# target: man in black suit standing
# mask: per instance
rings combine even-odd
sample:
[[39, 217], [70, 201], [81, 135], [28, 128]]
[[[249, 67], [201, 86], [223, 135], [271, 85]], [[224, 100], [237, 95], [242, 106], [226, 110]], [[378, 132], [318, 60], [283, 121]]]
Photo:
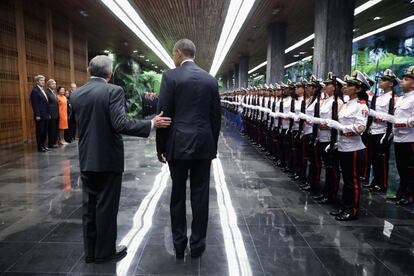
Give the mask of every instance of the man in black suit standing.
[[49, 104], [50, 116], [49, 122], [48, 125], [48, 147], [51, 148], [58, 148], [57, 141], [58, 135], [59, 111], [59, 107], [57, 97], [55, 93], [56, 89], [56, 81], [50, 78], [47, 82], [47, 87], [48, 87], [45, 92], [46, 92]]
[[107, 83], [112, 77], [112, 61], [106, 56], [96, 56], [89, 63], [88, 71], [91, 77], [84, 86], [80, 87], [71, 97], [73, 111], [77, 119], [79, 134], [79, 155], [83, 195], [83, 222], [85, 262], [89, 263], [93, 262], [98, 263], [121, 259], [126, 256], [126, 246], [116, 248], [117, 226], [117, 217], [124, 166], [124, 148], [121, 134], [143, 137], [148, 137], [152, 128], [167, 127], [171, 124], [171, 118], [161, 117], [162, 113], [151, 120], [145, 120], [127, 119], [125, 112], [125, 93], [121, 87]]
[[172, 182], [172, 192], [170, 206], [172, 234], [176, 257], [180, 259], [184, 258], [184, 252], [187, 246], [186, 199], [186, 181], [190, 173], [191, 203], [193, 217], [190, 240], [191, 256], [196, 258], [202, 255], [206, 246], [206, 235], [208, 220], [209, 198], [209, 184], [211, 160], [216, 157], [218, 140], [221, 123], [221, 112], [217, 81], [194, 63], [196, 48], [193, 42], [187, 39], [181, 39], [175, 45], [173, 51], [173, 59], [177, 68], [164, 72], [161, 84], [158, 106], [158, 112], [162, 110], [165, 115], [172, 118], [172, 126], [168, 129], [158, 129], [156, 137], [158, 158], [162, 162], [168, 161]]
[[44, 90], [45, 82], [45, 77], [41, 75], [37, 75], [34, 79], [36, 83], [36, 85], [33, 89], [30, 96], [31, 103], [34, 114], [36, 125], [36, 130], [37, 150], [40, 152], [47, 152], [48, 150], [45, 144], [47, 136], [48, 128], [48, 121], [50, 117], [49, 109], [49, 105], [47, 96]]

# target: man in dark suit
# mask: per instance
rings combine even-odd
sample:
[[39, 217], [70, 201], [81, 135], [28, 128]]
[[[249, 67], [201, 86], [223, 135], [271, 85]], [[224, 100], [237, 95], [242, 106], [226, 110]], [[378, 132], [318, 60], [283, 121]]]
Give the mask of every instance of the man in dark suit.
[[172, 192], [170, 206], [172, 234], [177, 259], [184, 259], [184, 252], [187, 246], [186, 199], [186, 181], [190, 173], [191, 202], [193, 217], [190, 240], [191, 256], [195, 258], [201, 256], [205, 249], [205, 243], [208, 219], [209, 199], [209, 184], [211, 160], [216, 157], [218, 140], [221, 123], [220, 101], [217, 81], [206, 72], [197, 66], [194, 62], [196, 48], [193, 42], [187, 39], [181, 39], [175, 45], [173, 51], [174, 62], [177, 68], [164, 72], [161, 84], [158, 106], [158, 113], [161, 109], [165, 115], [172, 118], [172, 124], [170, 129], [157, 130], [156, 140], [158, 157], [161, 162], [168, 161], [172, 182]]
[[45, 82], [45, 77], [41, 75], [37, 75], [34, 79], [35, 79], [36, 85], [33, 89], [30, 96], [31, 103], [34, 114], [36, 125], [36, 130], [37, 150], [40, 152], [47, 152], [48, 150], [45, 144], [47, 136], [48, 128], [48, 121], [50, 117], [49, 109], [49, 105], [47, 96], [44, 90]]
[[78, 89], [71, 97], [73, 110], [77, 119], [79, 134], [79, 155], [83, 194], [83, 222], [85, 261], [99, 263], [123, 258], [126, 254], [126, 246], [116, 248], [117, 226], [117, 216], [121, 189], [122, 175], [124, 168], [124, 148], [121, 134], [143, 137], [148, 137], [153, 127], [168, 127], [171, 122], [170, 118], [161, 117], [162, 113], [151, 120], [145, 120], [127, 119], [125, 112], [125, 93], [121, 87], [106, 83], [112, 77], [112, 61], [106, 56], [96, 56], [89, 63], [88, 71], [91, 77], [86, 84]]
[[59, 113], [59, 107], [57, 97], [55, 93], [56, 87], [56, 81], [50, 78], [47, 82], [47, 86], [46, 93], [48, 100], [49, 103], [50, 117], [48, 125], [48, 147], [51, 148], [58, 148], [57, 141], [58, 135]]

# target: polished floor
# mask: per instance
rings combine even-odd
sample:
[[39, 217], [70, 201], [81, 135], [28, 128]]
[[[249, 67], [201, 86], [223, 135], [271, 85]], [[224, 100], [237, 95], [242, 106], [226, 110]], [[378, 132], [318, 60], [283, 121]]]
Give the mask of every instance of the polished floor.
[[15, 146], [0, 149], [0, 275], [319, 275], [414, 275], [414, 211], [409, 208], [399, 208], [382, 196], [364, 191], [362, 195], [362, 209], [359, 220], [350, 222], [337, 222], [329, 214], [330, 207], [318, 205], [266, 159], [230, 126], [224, 126], [220, 139], [219, 156], [213, 163], [211, 176], [210, 205], [210, 218], [207, 241], [207, 250], [200, 260], [186, 257], [184, 261], [176, 261], [172, 247], [169, 219], [169, 207], [170, 182], [167, 169], [155, 159], [154, 137], [147, 139], [125, 138], [126, 164], [118, 223], [118, 243], [128, 245], [129, 251], [128, 256], [120, 262], [96, 265], [83, 263], [81, 220], [81, 189], [76, 143], [45, 154], [35, 153], [30, 146]]

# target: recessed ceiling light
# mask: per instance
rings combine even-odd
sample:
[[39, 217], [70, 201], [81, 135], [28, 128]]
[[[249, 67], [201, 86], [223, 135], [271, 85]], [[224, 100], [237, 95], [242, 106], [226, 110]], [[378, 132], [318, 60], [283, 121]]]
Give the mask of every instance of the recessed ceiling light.
[[414, 3], [414, 0], [411, 0], [410, 2], [411, 4]]
[[84, 17], [88, 17], [88, 13], [84, 10], [79, 10], [79, 13]]
[[354, 27], [353, 32], [358, 32], [359, 30], [359, 28], [355, 28]]
[[139, 58], [145, 58], [145, 56], [143, 55], [139, 55]]
[[147, 62], [151, 61], [149, 59], [145, 59], [146, 63]]
[[379, 16], [373, 18], [374, 21], [382, 20], [384, 18], [382, 17], [377, 17]]
[[300, 55], [299, 54], [295, 54], [294, 57], [299, 57]]
[[307, 53], [304, 51], [299, 52], [300, 55], [303, 55]]
[[138, 51], [137, 50], [133, 50], [133, 53], [137, 53]]
[[107, 54], [110, 53], [110, 50], [104, 50], [103, 52]]

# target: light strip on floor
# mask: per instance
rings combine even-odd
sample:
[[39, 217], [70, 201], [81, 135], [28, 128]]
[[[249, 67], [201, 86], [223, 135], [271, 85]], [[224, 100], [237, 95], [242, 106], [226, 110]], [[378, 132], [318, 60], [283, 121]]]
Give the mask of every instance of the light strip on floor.
[[360, 36], [353, 39], [353, 42], [356, 42], [371, 36], [385, 31], [392, 28], [396, 27], [400, 25], [408, 22], [414, 20], [414, 16], [409, 16], [411, 17], [408, 17], [398, 21], [385, 26]]
[[215, 54], [210, 71], [210, 73], [214, 78], [217, 73], [223, 61], [247, 17], [255, 1], [256, 0], [231, 0], [223, 26], [218, 44], [216, 49]]
[[240, 230], [237, 224], [237, 216], [233, 207], [230, 195], [225, 178], [222, 165], [218, 155], [217, 158], [212, 161], [213, 171], [214, 177], [220, 216], [220, 220], [223, 232], [226, 253], [228, 264], [229, 275], [234, 275], [251, 276], [252, 272]]
[[[355, 16], [368, 9], [381, 2], [383, 0], [370, 0], [358, 7], [354, 9], [354, 16]], [[312, 41], [315, 37], [314, 33], [303, 39], [289, 47], [285, 50], [285, 54], [286, 54], [308, 42]], [[267, 61], [264, 61], [264, 62], [255, 67], [249, 71], [248, 70], [248, 74], [250, 74], [263, 67], [267, 65]], [[286, 66], [291, 67], [289, 66], [293, 66], [289, 64], [284, 67], [287, 68]]]
[[127, 0], [101, 0], [102, 3], [119, 19], [141, 40], [166, 64], [170, 68], [176, 68], [172, 59], [144, 22], [141, 18], [136, 11]]
[[118, 263], [116, 271], [118, 276], [123, 276], [130, 275], [129, 271], [132, 261], [135, 257], [136, 253], [140, 246], [144, 237], [152, 226], [152, 219], [158, 202], [167, 184], [169, 177], [168, 165], [164, 165], [161, 170], [161, 171], [156, 177], [152, 188], [142, 201], [133, 218], [133, 225], [129, 232], [124, 236], [120, 243], [120, 245], [128, 246], [128, 255]]

